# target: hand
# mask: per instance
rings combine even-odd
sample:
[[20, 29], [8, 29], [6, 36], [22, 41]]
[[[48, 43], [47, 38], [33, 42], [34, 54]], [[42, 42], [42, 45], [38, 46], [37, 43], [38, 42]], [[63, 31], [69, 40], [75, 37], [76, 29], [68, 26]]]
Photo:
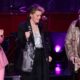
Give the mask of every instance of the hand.
[[27, 40], [29, 39], [30, 35], [30, 31], [26, 32], [25, 31], [25, 36]]
[[53, 61], [52, 60], [52, 57], [50, 55], [49, 57], [49, 62]]
[[71, 55], [70, 59], [74, 65], [75, 61], [74, 63], [74, 57], [72, 56]]

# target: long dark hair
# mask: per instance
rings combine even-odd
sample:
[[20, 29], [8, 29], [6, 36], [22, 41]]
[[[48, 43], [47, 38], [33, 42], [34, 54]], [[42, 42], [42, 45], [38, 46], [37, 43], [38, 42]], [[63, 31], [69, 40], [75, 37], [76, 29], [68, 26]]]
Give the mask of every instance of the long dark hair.
[[80, 30], [80, 15], [79, 17], [80, 13], [80, 8], [78, 11], [78, 17], [77, 22], [75, 26], [79, 28]]
[[77, 20], [77, 22], [75, 26], [79, 28], [80, 30], [80, 20]]

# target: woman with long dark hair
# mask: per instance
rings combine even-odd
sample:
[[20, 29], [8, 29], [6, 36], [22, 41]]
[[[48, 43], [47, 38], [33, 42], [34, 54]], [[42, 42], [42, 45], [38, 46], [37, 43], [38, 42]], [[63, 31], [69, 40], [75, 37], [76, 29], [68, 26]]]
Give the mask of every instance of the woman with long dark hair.
[[78, 19], [75, 20], [71, 23], [66, 36], [65, 43], [66, 55], [67, 53], [68, 58], [74, 65], [74, 72], [78, 74], [75, 75], [78, 77], [74, 77], [75, 79], [76, 80], [80, 79], [80, 78], [78, 78], [80, 75], [80, 9], [78, 12]]
[[4, 80], [5, 74], [5, 68], [7, 64], [8, 66], [8, 61], [4, 51], [1, 45], [4, 39], [4, 30], [2, 29], [0, 29], [0, 80]]

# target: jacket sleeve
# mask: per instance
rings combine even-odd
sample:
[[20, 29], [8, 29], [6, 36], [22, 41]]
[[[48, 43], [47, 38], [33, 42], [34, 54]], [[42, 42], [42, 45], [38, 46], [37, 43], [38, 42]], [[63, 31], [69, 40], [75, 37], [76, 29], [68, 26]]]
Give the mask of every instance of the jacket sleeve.
[[74, 51], [73, 46], [74, 48], [73, 43], [73, 38], [74, 32], [75, 26], [74, 28], [73, 21], [70, 26], [66, 35], [65, 42], [65, 48], [68, 59], [71, 60], [72, 57], [74, 57]]
[[26, 24], [21, 23], [18, 28], [18, 43], [19, 47], [22, 47], [22, 49], [25, 45], [26, 40], [25, 35], [25, 27], [24, 29], [25, 25]]
[[44, 44], [43, 42], [45, 51], [46, 54], [47, 59], [49, 55], [50, 57], [51, 55], [52, 47], [51, 46], [49, 33], [47, 32], [45, 32], [44, 35]]

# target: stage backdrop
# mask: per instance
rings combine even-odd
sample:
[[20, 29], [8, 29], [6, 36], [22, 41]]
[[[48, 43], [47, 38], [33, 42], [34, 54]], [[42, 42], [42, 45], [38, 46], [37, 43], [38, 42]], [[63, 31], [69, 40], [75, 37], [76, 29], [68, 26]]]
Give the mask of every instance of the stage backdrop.
[[[48, 19], [45, 21], [44, 20], [45, 26], [43, 29], [44, 31], [55, 32], [63, 32], [67, 31], [68, 28], [70, 24], [73, 20], [77, 18], [77, 14], [75, 13], [46, 13], [46, 15]], [[17, 32], [19, 23], [23, 22], [21, 21], [26, 21], [27, 19], [27, 14], [15, 13], [4, 13], [6, 14], [2, 13], [4, 14], [0, 14], [0, 28], [3, 28], [5, 31], [5, 36], [7, 36], [11, 34], [9, 33], [16, 32]]]

